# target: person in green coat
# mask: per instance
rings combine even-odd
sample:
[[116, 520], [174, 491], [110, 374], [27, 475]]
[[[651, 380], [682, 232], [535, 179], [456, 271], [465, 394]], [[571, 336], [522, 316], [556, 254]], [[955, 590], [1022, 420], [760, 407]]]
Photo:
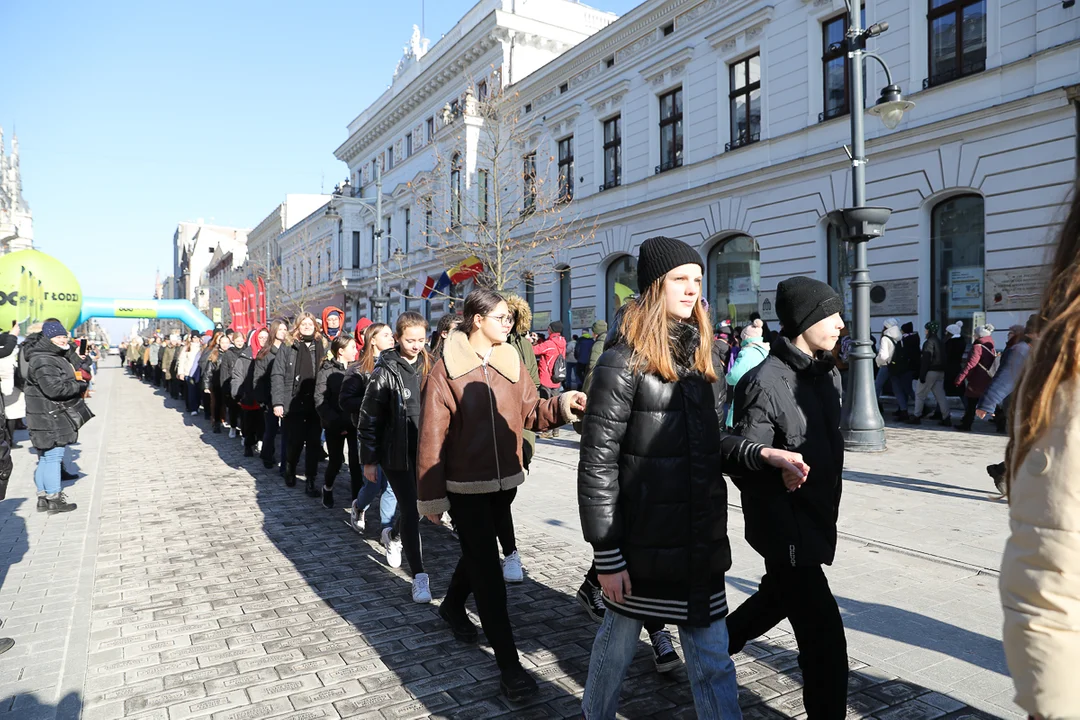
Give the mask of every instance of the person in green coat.
[[[769, 344], [763, 340], [763, 320], [755, 319], [752, 324], [745, 327], [742, 332], [740, 349], [732, 366], [726, 377], [727, 386], [734, 388], [746, 373], [761, 364], [768, 356], [771, 349]], [[733, 424], [733, 403], [729, 398], [726, 420], [726, 426], [730, 428]]]
[[608, 325], [606, 321], [602, 320], [596, 320], [591, 328], [594, 339], [594, 343], [589, 360], [586, 373], [586, 377], [596, 365], [604, 350], [608, 331]]

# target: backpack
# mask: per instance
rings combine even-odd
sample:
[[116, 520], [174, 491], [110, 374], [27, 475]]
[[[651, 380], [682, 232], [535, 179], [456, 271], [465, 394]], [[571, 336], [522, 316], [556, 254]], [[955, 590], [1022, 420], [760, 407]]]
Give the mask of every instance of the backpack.
[[29, 365], [27, 360], [24, 346], [20, 346], [17, 352], [17, 361], [13, 381], [15, 387], [21, 390], [25, 390], [26, 379], [29, 373]]
[[993, 362], [990, 366], [986, 371], [990, 378], [994, 378], [999, 370], [1001, 361], [1002, 353], [995, 353]]
[[551, 370], [551, 381], [554, 383], [561, 384], [566, 380], [567, 372], [567, 368], [565, 359], [563, 355], [557, 355], [553, 362]]

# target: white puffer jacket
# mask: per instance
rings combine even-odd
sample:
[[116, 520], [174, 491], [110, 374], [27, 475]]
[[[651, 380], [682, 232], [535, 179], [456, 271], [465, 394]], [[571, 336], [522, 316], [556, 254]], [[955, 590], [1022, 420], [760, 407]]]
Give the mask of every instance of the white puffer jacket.
[[6, 357], [0, 359], [0, 392], [3, 396], [3, 400], [6, 416], [9, 420], [25, 418], [26, 413], [25, 398], [22, 390], [14, 385], [19, 352], [17, 349]]
[[1080, 662], [1080, 391], [1075, 381], [1060, 389], [1053, 405], [1054, 418], [1050, 427], [1014, 469], [1010, 491], [1010, 536], [1005, 547], [999, 584], [1004, 612], [1004, 649], [1017, 692], [1016, 701], [1025, 712], [1049, 720], [1080, 717], [1080, 682], [1076, 682]]

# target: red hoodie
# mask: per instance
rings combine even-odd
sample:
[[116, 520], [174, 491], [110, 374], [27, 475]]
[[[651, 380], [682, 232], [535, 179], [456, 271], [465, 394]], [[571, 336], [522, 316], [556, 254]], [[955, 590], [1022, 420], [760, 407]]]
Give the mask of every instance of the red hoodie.
[[365, 317], [358, 320], [355, 326], [354, 338], [359, 352], [362, 352], [364, 345], [364, 339], [363, 334], [367, 327], [371, 326], [374, 323], [368, 318]]
[[330, 314], [335, 313], [339, 314], [339, 327], [337, 331], [338, 333], [343, 328], [344, 322], [344, 311], [334, 306], [327, 306], [322, 312], [322, 333], [331, 341], [336, 334], [336, 332], [332, 335], [330, 334], [328, 324], [328, 318]]
[[552, 381], [552, 370], [557, 357], [565, 357], [567, 343], [561, 334], [552, 332], [548, 339], [534, 346], [534, 353], [537, 358], [540, 381], [541, 385], [550, 389], [560, 389], [561, 384]]

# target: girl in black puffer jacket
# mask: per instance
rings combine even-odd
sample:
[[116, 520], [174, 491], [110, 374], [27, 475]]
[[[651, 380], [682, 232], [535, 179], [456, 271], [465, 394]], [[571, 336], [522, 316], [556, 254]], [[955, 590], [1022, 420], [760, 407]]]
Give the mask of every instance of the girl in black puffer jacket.
[[[315, 405], [325, 433], [328, 456], [328, 464], [325, 472], [322, 499], [325, 508], [333, 508], [333, 488], [336, 476], [345, 460], [344, 449], [346, 442], [349, 447], [350, 457], [354, 454], [357, 443], [356, 426], [350, 422], [349, 414], [342, 411], [339, 404], [342, 387], [347, 368], [357, 361], [357, 348], [355, 340], [349, 334], [339, 332], [331, 344], [330, 349], [331, 358], [324, 361], [317, 375], [315, 393]], [[350, 472], [359, 473], [359, 468], [354, 469], [350, 466]]]
[[220, 433], [225, 416], [226, 406], [221, 374], [221, 364], [226, 352], [231, 348], [231, 342], [226, 334], [222, 332], [216, 332], [213, 336], [200, 361], [202, 387], [204, 395], [204, 401], [209, 411], [207, 418], [212, 420], [212, 433]]
[[314, 394], [317, 372], [326, 356], [328, 345], [316, 325], [314, 316], [303, 311], [298, 316], [291, 335], [291, 341], [280, 347], [271, 369], [271, 397], [275, 415], [281, 419], [285, 429], [287, 450], [285, 484], [290, 487], [296, 485], [296, 469], [302, 452], [305, 458], [305, 493], [312, 497], [319, 496], [315, 483], [321, 451], [321, 426], [315, 406]]
[[251, 341], [240, 353], [233, 366], [230, 384], [234, 401], [238, 404], [246, 457], [253, 457], [256, 444], [264, 436], [264, 421], [263, 410], [257, 397], [255, 372], [257, 367], [255, 359], [259, 352], [269, 341], [269, 333], [266, 327], [259, 327], [252, 333]]
[[679, 626], [698, 717], [739, 717], [735, 670], [727, 650], [725, 574], [732, 562], [727, 530], [727, 495], [722, 470], [757, 469], [769, 463], [798, 476], [801, 459], [722, 432], [724, 381], [712, 364], [710, 320], [701, 302], [702, 261], [697, 251], [679, 240], [658, 236], [645, 241], [640, 250], [637, 275], [643, 295], [626, 309], [619, 343], [601, 356], [592, 374], [582, 433], [578, 481], [579, 508], [585, 539], [593, 545], [596, 564], [608, 609], [594, 644], [583, 702], [583, 714], [591, 720], [614, 719], [622, 680], [634, 656], [644, 619], [657, 619]]

